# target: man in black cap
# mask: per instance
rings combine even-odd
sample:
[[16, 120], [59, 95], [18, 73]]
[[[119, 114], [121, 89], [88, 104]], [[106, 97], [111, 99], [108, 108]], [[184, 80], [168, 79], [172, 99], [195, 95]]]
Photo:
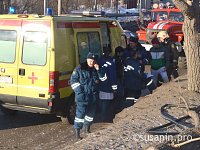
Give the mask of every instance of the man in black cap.
[[106, 78], [106, 74], [104, 75], [102, 74], [96, 61], [97, 61], [98, 57], [98, 54], [89, 52], [87, 56], [87, 60], [75, 68], [72, 74], [71, 79], [71, 86], [75, 93], [75, 102], [77, 103], [76, 114], [74, 122], [74, 125], [76, 140], [81, 140], [80, 133], [80, 129], [82, 129], [84, 123], [86, 133], [90, 133], [90, 125], [92, 124], [95, 113], [96, 105], [96, 103], [99, 98], [99, 92], [98, 88], [99, 80], [103, 80]]

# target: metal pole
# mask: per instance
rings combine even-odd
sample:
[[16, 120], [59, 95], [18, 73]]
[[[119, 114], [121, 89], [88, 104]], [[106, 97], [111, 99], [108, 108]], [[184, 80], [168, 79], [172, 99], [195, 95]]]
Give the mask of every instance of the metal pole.
[[76, 10], [78, 10], [78, 0], [76, 0]]
[[147, 1], [145, 0], [145, 8], [146, 10]]
[[47, 0], [44, 0], [44, 15], [46, 15], [46, 10], [47, 4]]
[[62, 0], [58, 0], [58, 15], [62, 14]]
[[95, 0], [95, 11], [97, 11], [97, 0]]
[[140, 13], [139, 17], [141, 18], [141, 11], [142, 13], [141, 6], [141, 2], [142, 4], [141, 0], [140, 1], [140, 10], [139, 8], [140, 12], [139, 15]]
[[118, 0], [115, 0], [116, 12], [116, 18], [117, 20], [118, 10]]

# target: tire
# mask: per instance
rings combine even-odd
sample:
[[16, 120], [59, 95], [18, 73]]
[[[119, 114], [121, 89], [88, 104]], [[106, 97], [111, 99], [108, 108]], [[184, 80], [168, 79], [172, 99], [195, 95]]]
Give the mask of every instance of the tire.
[[17, 112], [17, 110], [12, 110], [5, 107], [1, 105], [0, 104], [0, 108], [3, 114], [4, 113], [6, 115], [15, 115]]
[[76, 115], [76, 109], [75, 96], [73, 96], [75, 95], [71, 96], [68, 107], [67, 112], [67, 118], [69, 123], [73, 125], [74, 124], [74, 120]]
[[76, 108], [75, 97], [73, 93], [72, 97], [71, 95], [68, 103], [66, 107], [62, 113], [61, 118], [63, 124], [65, 125], [72, 124], [73, 126], [74, 122], [74, 121], [76, 113]]
[[179, 57], [178, 64], [179, 68], [187, 69], [187, 62], [186, 57]]

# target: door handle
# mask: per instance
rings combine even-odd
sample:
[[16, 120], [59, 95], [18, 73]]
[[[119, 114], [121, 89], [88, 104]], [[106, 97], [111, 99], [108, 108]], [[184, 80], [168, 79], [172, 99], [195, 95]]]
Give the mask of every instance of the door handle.
[[19, 75], [25, 76], [25, 69], [20, 68], [19, 71]]

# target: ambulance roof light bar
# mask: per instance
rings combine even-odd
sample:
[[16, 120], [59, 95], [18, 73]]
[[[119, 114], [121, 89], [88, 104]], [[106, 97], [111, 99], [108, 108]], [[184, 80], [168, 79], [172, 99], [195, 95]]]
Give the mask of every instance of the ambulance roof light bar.
[[46, 11], [46, 15], [51, 15], [52, 16], [53, 15], [52, 10], [52, 8], [47, 8]]
[[105, 15], [105, 11], [71, 11], [71, 14], [75, 15], [88, 16], [104, 16]]
[[15, 7], [9, 7], [9, 14], [16, 14]]

